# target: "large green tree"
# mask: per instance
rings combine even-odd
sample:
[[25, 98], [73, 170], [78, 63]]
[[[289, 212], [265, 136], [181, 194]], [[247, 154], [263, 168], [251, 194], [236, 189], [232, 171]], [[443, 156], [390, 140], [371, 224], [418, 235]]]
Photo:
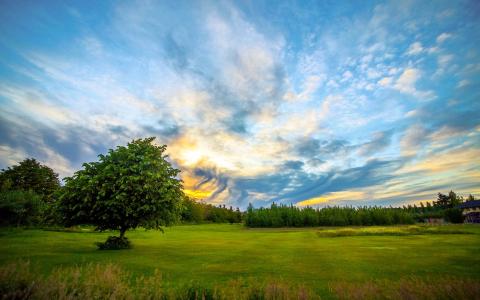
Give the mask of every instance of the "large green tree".
[[32, 191], [42, 197], [47, 201], [51, 200], [53, 194], [60, 186], [58, 175], [50, 167], [41, 164], [33, 158], [22, 160], [18, 165], [12, 166], [2, 170], [0, 174], [0, 187], [2, 191], [13, 191], [17, 190]]
[[115, 149], [110, 149], [107, 155], [99, 155], [99, 162], [83, 163], [83, 169], [77, 172], [71, 177], [65, 179], [65, 185], [61, 191], [59, 199], [59, 209], [67, 226], [78, 224], [95, 224], [97, 230], [119, 230], [122, 240], [126, 231], [141, 226], [147, 228], [159, 228], [176, 220], [180, 210], [182, 200], [184, 196], [182, 182], [177, 177], [180, 171], [174, 168], [166, 159], [165, 151], [167, 146], [158, 146], [153, 143], [154, 137], [132, 141], [126, 146], [120, 146]]

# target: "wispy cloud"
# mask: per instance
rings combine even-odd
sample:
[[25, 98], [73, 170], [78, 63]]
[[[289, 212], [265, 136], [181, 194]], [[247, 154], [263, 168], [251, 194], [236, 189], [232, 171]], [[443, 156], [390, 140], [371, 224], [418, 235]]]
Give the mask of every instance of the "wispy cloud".
[[5, 167], [25, 157], [33, 156], [50, 165], [63, 176], [71, 175], [85, 161], [95, 160], [97, 154], [135, 138], [154, 135], [159, 143], [167, 143], [171, 161], [181, 169], [187, 193], [212, 203], [267, 205], [273, 201], [303, 205], [362, 204], [398, 204], [422, 199], [449, 185], [449, 176], [457, 176], [450, 184], [461, 192], [478, 185], [478, 165], [474, 158], [478, 149], [480, 120], [476, 116], [479, 106], [478, 78], [480, 62], [477, 34], [480, 26], [472, 12], [443, 1], [436, 6], [408, 1], [371, 4], [286, 4], [265, 8], [262, 3], [222, 2], [169, 3], [136, 1], [119, 3], [107, 2], [93, 12], [83, 3], [60, 4], [52, 11], [48, 4], [1, 2], [0, 7], [0, 166]]

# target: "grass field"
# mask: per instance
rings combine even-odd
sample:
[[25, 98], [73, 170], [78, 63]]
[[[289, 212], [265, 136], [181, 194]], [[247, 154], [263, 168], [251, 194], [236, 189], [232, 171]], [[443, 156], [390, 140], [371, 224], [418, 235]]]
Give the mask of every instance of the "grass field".
[[[0, 265], [26, 259], [39, 268], [41, 273], [47, 274], [57, 267], [65, 267], [88, 263], [114, 263], [135, 275], [153, 275], [156, 268], [162, 273], [163, 279], [177, 285], [195, 282], [203, 286], [210, 286], [241, 278], [256, 281], [277, 280], [304, 285], [319, 294], [328, 297], [329, 284], [341, 282], [348, 284], [353, 284], [376, 280], [395, 280], [416, 277], [435, 279], [450, 277], [480, 280], [480, 226], [468, 225], [441, 225], [440, 232], [428, 233], [439, 229], [419, 229], [411, 226], [385, 227], [371, 227], [367, 229], [349, 228], [351, 234], [342, 232], [346, 228], [332, 229], [313, 228], [303, 229], [247, 229], [240, 225], [227, 225], [210, 224], [168, 227], [164, 232], [139, 230], [127, 232], [127, 236], [134, 244], [134, 249], [114, 251], [98, 251], [93, 242], [104, 241], [111, 233], [99, 233], [87, 231], [63, 232], [36, 230], [2, 229], [0, 233]], [[363, 232], [384, 232], [380, 234], [371, 233], [357, 234], [359, 230]]]

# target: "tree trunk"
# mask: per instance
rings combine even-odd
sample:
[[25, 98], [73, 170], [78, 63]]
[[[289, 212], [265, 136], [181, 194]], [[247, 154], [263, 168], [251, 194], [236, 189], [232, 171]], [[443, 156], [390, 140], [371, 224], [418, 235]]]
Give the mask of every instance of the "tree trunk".
[[127, 228], [122, 226], [120, 229], [120, 238], [123, 239], [126, 231], [127, 229]]

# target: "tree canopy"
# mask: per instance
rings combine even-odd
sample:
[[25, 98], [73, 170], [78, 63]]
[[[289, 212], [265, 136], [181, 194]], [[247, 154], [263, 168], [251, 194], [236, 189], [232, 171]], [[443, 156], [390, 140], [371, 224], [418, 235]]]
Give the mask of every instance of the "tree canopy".
[[0, 174], [0, 186], [3, 191], [15, 190], [32, 191], [41, 196], [46, 200], [50, 200], [54, 192], [59, 188], [60, 184], [58, 176], [50, 167], [41, 164], [33, 158], [22, 160], [18, 165], [15, 165], [2, 170]]
[[464, 201], [463, 197], [461, 196], [457, 196], [455, 192], [451, 191], [450, 191], [448, 195], [443, 194], [438, 192], [437, 201], [434, 202], [434, 206], [439, 207], [443, 209], [453, 208], [455, 207]]
[[177, 218], [184, 195], [182, 183], [177, 177], [180, 171], [176, 169], [166, 160], [167, 156], [165, 155], [166, 145], [158, 146], [153, 143], [155, 138], [150, 138], [134, 140], [125, 146], [120, 146], [115, 149], [110, 149], [107, 155], [99, 155], [99, 162], [83, 163], [83, 169], [77, 172], [71, 177], [65, 179], [65, 185], [62, 189], [59, 198], [59, 207], [66, 225], [85, 224], [91, 224], [96, 225], [97, 230], [120, 230], [120, 237], [123, 238], [125, 231], [140, 226], [147, 228], [159, 228], [164, 225], [168, 225]]

